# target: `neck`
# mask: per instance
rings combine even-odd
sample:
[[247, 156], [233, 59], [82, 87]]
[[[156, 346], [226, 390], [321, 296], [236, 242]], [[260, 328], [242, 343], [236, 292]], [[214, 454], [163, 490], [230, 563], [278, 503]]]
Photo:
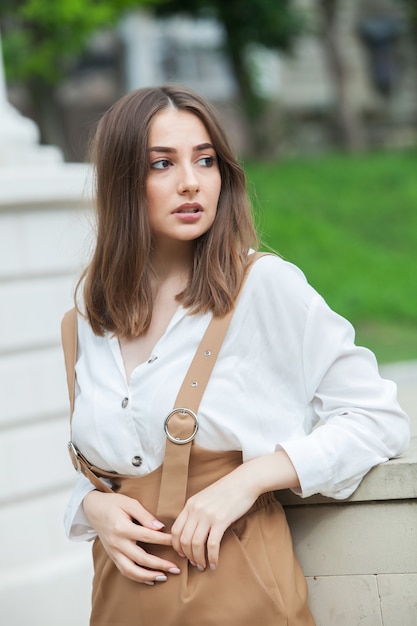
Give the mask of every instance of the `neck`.
[[163, 281], [175, 276], [179, 276], [188, 277], [192, 269], [193, 264], [194, 246], [194, 241], [182, 242], [179, 246], [179, 242], [167, 242], [163, 244], [159, 243], [154, 248], [151, 254], [151, 261], [154, 273], [157, 281]]

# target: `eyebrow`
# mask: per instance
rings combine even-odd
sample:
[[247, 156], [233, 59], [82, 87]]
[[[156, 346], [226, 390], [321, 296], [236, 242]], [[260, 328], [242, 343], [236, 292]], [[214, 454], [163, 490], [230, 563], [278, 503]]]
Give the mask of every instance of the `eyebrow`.
[[[148, 152], [168, 153], [168, 154], [177, 152], [178, 151], [174, 148], [161, 146], [154, 146], [148, 148]], [[210, 143], [203, 143], [193, 147], [193, 152], [198, 152], [203, 151], [209, 149], [214, 149], [213, 145]]]

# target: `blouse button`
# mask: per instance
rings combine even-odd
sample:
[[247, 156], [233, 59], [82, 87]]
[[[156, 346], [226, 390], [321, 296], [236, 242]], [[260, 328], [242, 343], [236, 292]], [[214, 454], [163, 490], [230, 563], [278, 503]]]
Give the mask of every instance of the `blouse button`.
[[152, 358], [151, 356], [147, 362], [149, 364], [151, 364], [157, 360], [159, 358], [156, 356], [152, 356]]
[[136, 467], [140, 467], [142, 464], [142, 458], [139, 456], [134, 456], [132, 459], [132, 465], [134, 465]]
[[122, 400], [121, 405], [123, 409], [127, 407], [129, 401], [127, 397], [126, 397]]

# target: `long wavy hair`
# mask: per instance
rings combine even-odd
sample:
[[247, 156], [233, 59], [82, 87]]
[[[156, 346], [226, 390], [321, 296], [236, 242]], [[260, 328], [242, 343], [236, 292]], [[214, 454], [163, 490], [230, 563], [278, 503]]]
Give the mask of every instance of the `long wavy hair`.
[[76, 289], [76, 295], [82, 285], [85, 313], [94, 332], [100, 336], [107, 330], [121, 337], [139, 336], [148, 329], [152, 317], [153, 299], [151, 284], [152, 268], [150, 262], [153, 241], [147, 213], [146, 184], [149, 169], [148, 142], [151, 123], [156, 114], [169, 106], [194, 114], [204, 123], [216, 153], [221, 179], [221, 188], [215, 220], [210, 229], [195, 241], [194, 261], [188, 284], [176, 299], [193, 314], [210, 311], [215, 315], [223, 315], [231, 309], [242, 282], [250, 247], [256, 247], [257, 241], [243, 170], [234, 156], [214, 110], [202, 97], [188, 89], [177, 85], [166, 86], [139, 89], [129, 93], [116, 102], [103, 116], [99, 122], [91, 147], [90, 157], [95, 167], [96, 217], [97, 221], [96, 245], [91, 261], [82, 274]]

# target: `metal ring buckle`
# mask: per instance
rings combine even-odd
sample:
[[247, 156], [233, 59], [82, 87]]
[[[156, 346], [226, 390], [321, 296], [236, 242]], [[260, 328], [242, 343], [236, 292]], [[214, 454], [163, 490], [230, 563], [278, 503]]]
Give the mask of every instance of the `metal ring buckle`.
[[[195, 437], [197, 433], [199, 426], [199, 421], [197, 416], [192, 410], [185, 408], [176, 408], [168, 414], [165, 420], [164, 425], [164, 430], [167, 437], [170, 441], [174, 443], [179, 445], [183, 445], [188, 443], [192, 441]], [[194, 420], [194, 429], [192, 433], [188, 438], [182, 439], [174, 437], [170, 434], [168, 425], [170, 420], [173, 415], [179, 412], [183, 414], [187, 414], [191, 416]]]
[[81, 467], [80, 462], [78, 456], [78, 451], [76, 447], [73, 443], [72, 441], [69, 441], [67, 445], [69, 452], [74, 468], [77, 472], [81, 472]]

